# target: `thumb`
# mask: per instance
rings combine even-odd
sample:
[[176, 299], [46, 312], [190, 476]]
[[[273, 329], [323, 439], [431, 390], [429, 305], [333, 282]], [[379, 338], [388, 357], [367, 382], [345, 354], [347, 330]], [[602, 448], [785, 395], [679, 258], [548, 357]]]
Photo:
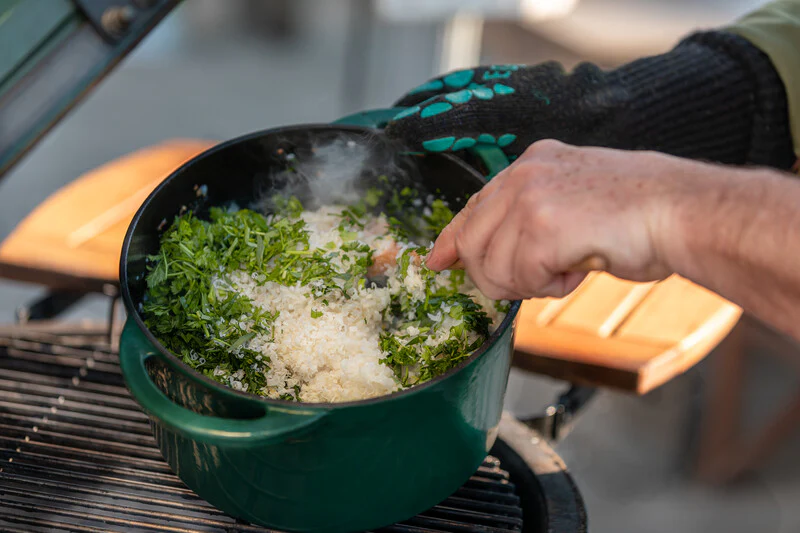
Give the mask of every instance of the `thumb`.
[[426, 266], [432, 270], [439, 271], [447, 269], [456, 263], [459, 259], [455, 243], [455, 237], [470, 217], [477, 206], [503, 186], [510, 174], [510, 169], [516, 164], [512, 163], [510, 167], [505, 168], [475, 194], [471, 196], [464, 207], [457, 213], [449, 224], [445, 227], [437, 238], [425, 261]]
[[432, 270], [437, 271], [445, 270], [454, 264], [458, 261], [458, 255], [455, 243], [455, 236], [470, 216], [471, 212], [480, 200], [483, 189], [475, 195], [471, 197], [463, 209], [457, 213], [450, 223], [445, 227], [437, 238], [430, 252], [425, 260], [426, 266]]
[[493, 180], [469, 199], [467, 203], [462, 210], [458, 212], [449, 224], [445, 227], [437, 238], [430, 252], [425, 260], [426, 266], [432, 270], [437, 271], [445, 270], [457, 262], [459, 258], [455, 243], [455, 237], [466, 222], [477, 205], [501, 183]]

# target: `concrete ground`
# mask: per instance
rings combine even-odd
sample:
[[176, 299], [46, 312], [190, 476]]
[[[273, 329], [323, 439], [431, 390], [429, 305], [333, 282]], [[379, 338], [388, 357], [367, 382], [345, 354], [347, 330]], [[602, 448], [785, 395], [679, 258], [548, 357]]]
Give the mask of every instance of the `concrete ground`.
[[[185, 17], [171, 17], [157, 33], [0, 184], [0, 237], [5, 237], [26, 214], [53, 191], [89, 169], [128, 152], [174, 137], [230, 138], [246, 132], [289, 123], [329, 121], [356, 109], [389, 104], [403, 89], [422, 81], [434, 71], [430, 52], [437, 42], [433, 28], [380, 29], [378, 38], [361, 51], [371, 74], [366, 84], [360, 84], [358, 73], [345, 69], [347, 18], [319, 1], [316, 16], [299, 24], [305, 37], [298, 41], [271, 41], [233, 34], [222, 24], [194, 19], [201, 31], [188, 31]], [[587, 409], [575, 430], [558, 447], [584, 493], [589, 512], [590, 530], [596, 533], [699, 533], [716, 529], [732, 533], [794, 533], [800, 531], [800, 462], [794, 454], [796, 443], [790, 443], [757, 472], [736, 485], [722, 490], [695, 484], [686, 477], [688, 428], [696, 389], [707, 377], [707, 365], [702, 366], [643, 398], [603, 391]], [[797, 388], [789, 373], [756, 353], [746, 407], [752, 420], [774, 405], [776, 394]], [[553, 398], [564, 384], [514, 373], [509, 386], [507, 405], [518, 417], [535, 413]], [[12, 321], [14, 309], [42, 292], [33, 286], [0, 281], [0, 321]], [[74, 318], [104, 316], [105, 300], [93, 297], [69, 315]]]

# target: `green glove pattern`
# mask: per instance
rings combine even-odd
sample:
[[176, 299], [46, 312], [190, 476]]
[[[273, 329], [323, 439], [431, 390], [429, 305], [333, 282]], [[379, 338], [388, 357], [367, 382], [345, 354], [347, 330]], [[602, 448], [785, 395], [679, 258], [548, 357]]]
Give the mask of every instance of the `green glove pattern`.
[[407, 108], [388, 122], [385, 132], [415, 150], [464, 154], [462, 150], [480, 143], [498, 145], [512, 160], [531, 144], [546, 137], [579, 146], [598, 146], [634, 150], [654, 150], [678, 156], [734, 164], [750, 163], [788, 168], [795, 162], [785, 88], [769, 57], [746, 39], [723, 31], [709, 31], [690, 34], [667, 53], [641, 58], [608, 71], [584, 62], [568, 73], [555, 61], [536, 65], [491, 65], [456, 71], [431, 80], [410, 91], [394, 105]]
[[570, 74], [566, 74], [559, 63], [549, 62], [537, 66], [514, 65], [494, 65], [456, 71], [431, 80], [410, 91], [394, 105], [406, 108], [390, 121], [386, 129], [388, 135], [402, 139], [413, 148], [431, 152], [458, 151], [480, 144], [497, 145], [513, 160], [530, 144], [542, 138], [558, 138], [565, 141], [579, 141], [578, 132], [590, 131], [592, 125], [598, 123], [597, 116], [616, 100], [614, 91], [601, 91], [602, 98], [596, 98], [605, 74], [593, 65], [583, 64]]

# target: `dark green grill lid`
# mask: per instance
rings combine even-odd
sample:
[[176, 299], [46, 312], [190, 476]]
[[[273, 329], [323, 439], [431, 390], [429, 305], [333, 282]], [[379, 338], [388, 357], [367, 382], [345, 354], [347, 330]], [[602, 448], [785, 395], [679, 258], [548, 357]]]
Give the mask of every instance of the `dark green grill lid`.
[[0, 0], [0, 178], [106, 75], [178, 4], [180, 0]]

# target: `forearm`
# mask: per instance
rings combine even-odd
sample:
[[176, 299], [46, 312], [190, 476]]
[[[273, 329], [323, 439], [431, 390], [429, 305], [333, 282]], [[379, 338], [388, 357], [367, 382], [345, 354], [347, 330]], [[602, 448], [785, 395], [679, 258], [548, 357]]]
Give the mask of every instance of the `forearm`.
[[800, 341], [800, 181], [787, 174], [765, 169], [738, 169], [721, 167], [709, 167], [706, 189], [675, 209], [671, 232], [678, 239], [665, 258], [675, 272], [712, 290], [743, 307], [746, 311]]

